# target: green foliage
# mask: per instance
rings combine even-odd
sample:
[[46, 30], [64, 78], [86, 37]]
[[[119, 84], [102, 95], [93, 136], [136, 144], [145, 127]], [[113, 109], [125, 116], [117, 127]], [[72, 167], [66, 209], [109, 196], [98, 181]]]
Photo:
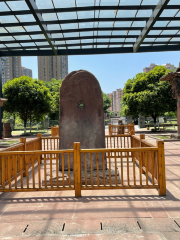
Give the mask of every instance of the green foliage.
[[109, 115], [110, 115], [111, 118], [114, 114], [114, 112], [112, 110]]
[[111, 101], [108, 95], [102, 92], [103, 100], [103, 105], [104, 113], [106, 113], [108, 108], [110, 107], [111, 103]]
[[173, 111], [175, 112], [172, 111], [170, 112], [166, 112], [164, 115], [168, 117], [175, 118], [177, 117], [177, 111]]
[[124, 108], [125, 110], [126, 105], [124, 101], [121, 101], [120, 104], [120, 109], [119, 116], [121, 117], [125, 117], [124, 112]]
[[50, 119], [59, 119], [59, 99], [60, 95], [59, 97], [60, 87], [61, 85], [63, 80], [59, 79], [60, 80], [57, 80], [53, 78], [52, 77], [51, 81], [47, 82], [44, 82], [45, 86], [50, 89], [49, 90], [51, 95], [51, 110], [49, 114]]
[[7, 81], [7, 82], [3, 87], [3, 96], [9, 100], [3, 104], [4, 110], [12, 114], [18, 114], [21, 119], [22, 119], [24, 123], [24, 127], [26, 128], [26, 124], [28, 120], [33, 121], [39, 121], [43, 119], [45, 114], [48, 114], [50, 110], [50, 103], [51, 97], [49, 93], [49, 89], [48, 88], [44, 86], [44, 82], [36, 79], [33, 79], [27, 76], [22, 76], [22, 77]]
[[174, 111], [176, 110], [176, 101], [172, 97], [171, 86], [169, 82], [165, 81], [159, 81], [160, 78], [168, 73], [171, 70], [167, 70], [164, 66], [158, 66], [148, 73], [141, 73], [137, 74], [135, 78], [130, 79], [126, 82], [124, 90], [123, 89], [124, 94], [122, 100], [123, 101], [122, 105], [122, 109], [123, 113], [127, 116], [129, 115], [136, 116], [140, 113], [145, 116], [152, 116], [155, 123], [158, 116], [164, 115], [165, 112]]

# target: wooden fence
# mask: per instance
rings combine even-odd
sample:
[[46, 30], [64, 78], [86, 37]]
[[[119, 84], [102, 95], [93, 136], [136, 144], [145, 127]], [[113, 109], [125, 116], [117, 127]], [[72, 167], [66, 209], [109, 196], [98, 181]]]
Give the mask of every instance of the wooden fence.
[[[133, 132], [134, 130], [134, 124], [118, 125], [114, 125], [108, 124], [109, 128], [109, 133], [110, 137], [111, 135], [115, 135], [126, 134], [124, 133], [130, 134], [132, 130]], [[51, 126], [51, 135], [52, 137], [59, 136], [59, 126], [55, 127]]]
[[59, 136], [59, 126], [53, 127], [52, 125], [51, 128], [51, 135], [52, 137]]
[[[106, 147], [109, 148], [130, 148], [131, 146], [131, 134], [122, 134], [118, 135], [106, 135], [105, 138]], [[42, 150], [58, 150], [59, 148], [59, 138], [58, 136], [50, 137], [42, 137], [42, 135], [40, 134], [37, 136], [41, 137], [42, 146]]]
[[[4, 192], [39, 191], [46, 191], [67, 190], [74, 189], [74, 181], [72, 184], [70, 173], [70, 167], [68, 170], [66, 175], [64, 165], [64, 155], [68, 154], [68, 159], [70, 159], [70, 155], [73, 155], [74, 150], [58, 150], [56, 151], [33, 151], [27, 152], [29, 151], [3, 152], [1, 153], [2, 175], [2, 182], [0, 188], [0, 190]], [[60, 174], [58, 165], [59, 159], [59, 155], [63, 156], [62, 157], [62, 171]], [[45, 155], [42, 163], [41, 159], [41, 155]], [[30, 166], [29, 164], [29, 159], [33, 160]], [[14, 171], [12, 177], [12, 166], [14, 166]], [[17, 169], [18, 164], [21, 166], [20, 169]], [[52, 158], [52, 155], [56, 155], [55, 159]], [[69, 167], [70, 165], [68, 161]], [[22, 167], [25, 166], [25, 168]]]
[[[20, 144], [13, 149], [6, 149], [0, 153], [0, 189], [5, 192], [28, 191], [42, 191], [65, 190], [75, 189], [75, 197], [81, 197], [81, 190], [96, 189], [158, 189], [160, 195], [166, 195], [165, 167], [164, 150], [164, 141], [157, 141], [157, 146], [154, 146], [144, 140], [144, 135], [137, 136], [128, 134], [124, 135], [106, 136], [106, 149], [80, 149], [80, 143], [74, 143], [73, 149], [67, 150], [58, 150], [58, 137], [50, 137], [52, 138], [43, 137], [39, 134], [37, 139], [29, 142], [22, 140]], [[70, 162], [73, 163], [73, 170], [70, 166]], [[59, 171], [59, 165], [61, 165], [61, 171]]]
[[109, 125], [109, 135], [113, 135], [126, 134], [126, 133], [129, 134], [132, 132], [130, 131], [134, 131], [134, 124], [117, 125], [115, 125], [107, 124]]
[[[139, 165], [142, 171], [142, 174], [147, 172], [147, 168], [148, 170], [148, 175], [154, 179], [154, 177], [157, 181], [159, 175], [158, 168], [158, 153], [150, 152], [146, 154], [143, 152], [140, 154], [134, 153], [134, 156], [136, 161]], [[145, 140], [145, 136], [144, 134], [140, 134], [140, 138], [136, 137], [137, 136], [132, 136], [132, 148], [137, 147], [143, 147], [141, 148], [150, 147], [154, 147], [154, 145], [146, 141]], [[157, 147], [159, 148], [163, 148], [163, 152], [164, 150], [164, 141], [157, 141]], [[164, 151], [162, 157], [164, 158]], [[165, 168], [165, 163], [164, 166]], [[165, 169], [164, 170], [165, 172]]]
[[[14, 145], [14, 146], [3, 149], [0, 153], [0, 186], [4, 180], [4, 184], [5, 183], [10, 179], [14, 179], [15, 177], [15, 173], [18, 177], [20, 174], [20, 172], [23, 173], [23, 176], [26, 176], [26, 171], [25, 171], [27, 167], [29, 168], [37, 162], [37, 155], [34, 154], [33, 156], [26, 158], [25, 156], [21, 156], [21, 157], [17, 155], [15, 160], [15, 156], [14, 156], [10, 153], [15, 151], [19, 152], [41, 150], [41, 138], [39, 137], [30, 141], [26, 142], [26, 138], [22, 138], [20, 139], [20, 143]], [[9, 152], [9, 156], [7, 153], [4, 157], [2, 157], [4, 152]]]

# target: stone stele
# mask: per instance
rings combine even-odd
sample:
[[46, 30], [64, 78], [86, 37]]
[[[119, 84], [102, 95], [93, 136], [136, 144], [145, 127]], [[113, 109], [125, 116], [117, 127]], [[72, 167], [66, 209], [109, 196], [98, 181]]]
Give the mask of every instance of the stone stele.
[[[75, 71], [68, 74], [63, 81], [60, 90], [60, 105], [59, 128], [59, 149], [73, 149], [73, 142], [80, 142], [80, 148], [82, 149], [105, 148], [105, 135], [104, 120], [103, 101], [101, 88], [97, 80], [94, 75], [87, 71], [83, 70]], [[87, 154], [86, 162], [88, 171], [91, 169], [90, 154]], [[98, 154], [99, 169], [103, 169], [102, 158], [102, 154]], [[92, 154], [93, 169], [97, 169], [96, 160], [96, 155]], [[64, 164], [66, 170], [68, 166], [67, 156], [64, 156]], [[70, 158], [70, 168], [73, 169], [73, 155]], [[60, 156], [59, 169], [62, 170], [62, 160]], [[81, 166], [84, 170], [84, 161], [81, 161]], [[105, 170], [107, 167], [107, 162], [105, 157]]]

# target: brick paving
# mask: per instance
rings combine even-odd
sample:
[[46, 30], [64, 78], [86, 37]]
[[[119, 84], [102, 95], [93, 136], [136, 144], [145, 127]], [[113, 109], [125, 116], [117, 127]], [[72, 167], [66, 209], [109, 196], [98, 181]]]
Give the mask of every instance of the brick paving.
[[[44, 239], [81, 239], [85, 240], [128, 239], [163, 240], [167, 239], [180, 240], [180, 141], [175, 142], [165, 142], [166, 176], [167, 192], [167, 196], [163, 197], [159, 196], [156, 190], [148, 190], [144, 189], [132, 190], [94, 190], [82, 191], [82, 197], [78, 199], [74, 198], [74, 191], [44, 192], [0, 193], [0, 239]], [[147, 135], [146, 139], [155, 145], [156, 140]]]

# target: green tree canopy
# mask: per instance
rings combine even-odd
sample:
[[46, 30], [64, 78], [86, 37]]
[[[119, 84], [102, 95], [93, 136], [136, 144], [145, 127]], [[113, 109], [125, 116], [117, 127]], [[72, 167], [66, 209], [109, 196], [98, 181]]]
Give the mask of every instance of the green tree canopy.
[[52, 77], [51, 81], [48, 82], [44, 82], [45, 86], [50, 89], [49, 90], [51, 95], [51, 110], [49, 116], [50, 118], [56, 120], [54, 119], [59, 119], [59, 99], [60, 95], [59, 97], [60, 87], [61, 85], [63, 80], [59, 79], [60, 80], [57, 80], [53, 78]]
[[26, 133], [26, 124], [29, 119], [30, 121], [35, 120], [39, 121], [43, 119], [44, 115], [49, 113], [51, 108], [50, 105], [51, 97], [48, 88], [44, 86], [44, 82], [27, 76], [22, 76], [22, 77], [7, 81], [3, 88], [3, 96], [9, 100], [3, 105], [3, 106], [6, 111], [13, 114], [17, 112], [19, 116], [24, 122], [24, 128]]
[[127, 116], [129, 115], [136, 116], [140, 113], [145, 116], [150, 116], [154, 119], [154, 123], [156, 123], [156, 118], [164, 114], [165, 112], [174, 111], [176, 110], [176, 100], [173, 99], [172, 96], [171, 86], [169, 82], [165, 81], [159, 81], [160, 78], [168, 73], [171, 70], [167, 70], [164, 66], [158, 66], [148, 73], [141, 73], [137, 74], [135, 78], [130, 79], [126, 82], [124, 90], [123, 89], [124, 94], [122, 99], [123, 103], [123, 113]]
[[102, 92], [103, 100], [103, 105], [104, 113], [106, 113], [108, 108], [110, 107], [111, 103], [111, 101], [108, 95]]

